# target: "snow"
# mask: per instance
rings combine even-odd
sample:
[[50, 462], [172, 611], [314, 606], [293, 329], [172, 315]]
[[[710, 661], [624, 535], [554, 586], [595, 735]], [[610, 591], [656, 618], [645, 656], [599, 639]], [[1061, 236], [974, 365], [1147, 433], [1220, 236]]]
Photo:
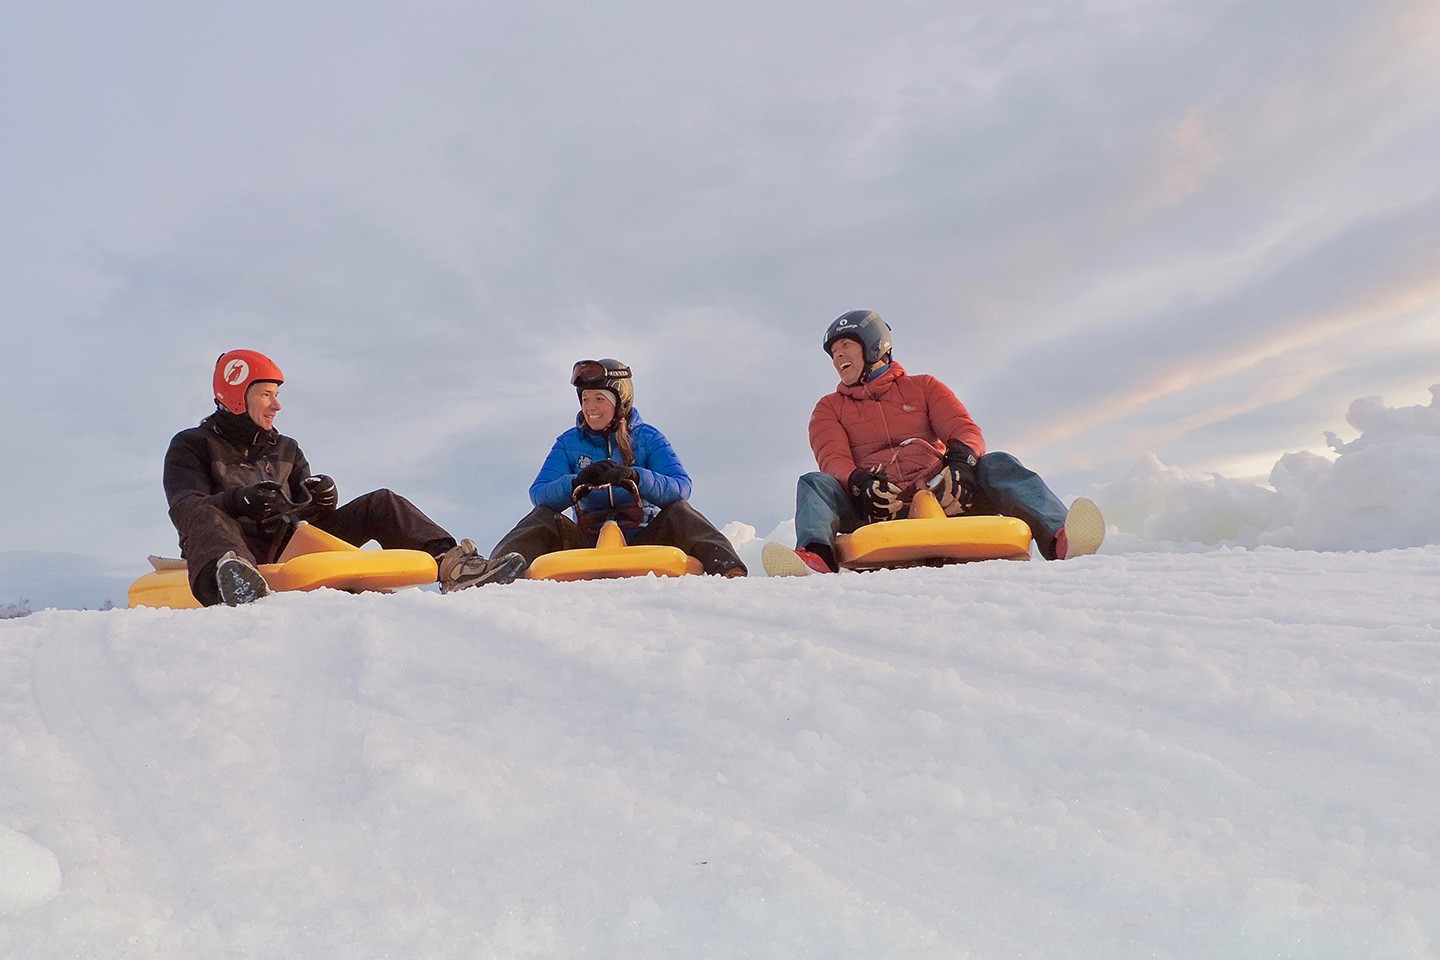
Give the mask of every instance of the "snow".
[[1423, 958], [1440, 954], [1440, 712], [1436, 689], [1439, 546], [1361, 553], [1320, 553], [1268, 547], [1114, 553], [1053, 564], [1007, 562], [793, 580], [695, 578], [566, 584], [526, 582], [456, 594], [280, 594], [246, 609], [50, 611], [0, 623], [0, 955], [19, 957], [1125, 958]]

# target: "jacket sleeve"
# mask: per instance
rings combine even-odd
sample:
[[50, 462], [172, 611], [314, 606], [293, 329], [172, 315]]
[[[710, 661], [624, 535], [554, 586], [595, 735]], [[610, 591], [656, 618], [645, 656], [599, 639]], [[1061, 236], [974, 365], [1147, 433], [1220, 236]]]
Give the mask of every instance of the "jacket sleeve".
[[970, 416], [965, 406], [945, 384], [932, 377], [926, 377], [926, 399], [931, 425], [941, 441], [959, 439], [970, 447], [977, 457], [986, 454], [985, 441], [980, 429]]
[[637, 485], [642, 499], [661, 508], [679, 500], [688, 500], [692, 490], [692, 482], [668, 440], [658, 429], [645, 424], [636, 431], [637, 451], [635, 467], [637, 474]]
[[200, 506], [214, 502], [218, 506], [226, 491], [217, 489], [211, 473], [203, 439], [197, 440], [190, 431], [183, 431], [173, 437], [165, 455], [163, 471], [163, 485], [171, 518], [176, 519]]
[[820, 470], [836, 478], [844, 485], [857, 466], [849, 435], [839, 417], [838, 406], [839, 394], [833, 394], [822, 398], [815, 407], [809, 423], [809, 438], [812, 451]]
[[562, 512], [572, 506], [572, 489], [576, 471], [566, 440], [570, 431], [557, 438], [531, 486], [529, 492], [532, 504]]

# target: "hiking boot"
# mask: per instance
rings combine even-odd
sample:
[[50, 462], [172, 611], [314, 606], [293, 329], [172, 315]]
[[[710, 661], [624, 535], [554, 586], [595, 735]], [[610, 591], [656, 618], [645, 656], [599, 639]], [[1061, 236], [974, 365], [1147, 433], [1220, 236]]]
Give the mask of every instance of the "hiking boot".
[[1056, 536], [1055, 559], [1059, 560], [1095, 554], [1104, 540], [1106, 529], [1099, 507], [1093, 501], [1082, 497], [1075, 500], [1068, 510], [1064, 526]]
[[528, 565], [523, 556], [517, 553], [511, 553], [489, 560], [479, 553], [473, 541], [466, 538], [438, 559], [438, 580], [443, 594], [481, 585], [510, 583], [522, 575]]
[[270, 590], [262, 575], [253, 564], [229, 551], [217, 562], [215, 575], [218, 592], [223, 603], [228, 606], [247, 604], [269, 595]]
[[826, 561], [814, 552], [804, 548], [791, 549], [777, 543], [767, 542], [762, 549], [762, 564], [768, 576], [807, 576], [813, 573], [834, 573]]

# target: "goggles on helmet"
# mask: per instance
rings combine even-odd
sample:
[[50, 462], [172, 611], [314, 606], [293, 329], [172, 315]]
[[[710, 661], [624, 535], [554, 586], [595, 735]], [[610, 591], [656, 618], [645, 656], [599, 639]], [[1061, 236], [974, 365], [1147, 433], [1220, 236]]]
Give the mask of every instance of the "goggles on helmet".
[[575, 363], [572, 369], [571, 385], [580, 388], [601, 388], [608, 381], [632, 378], [632, 371], [626, 366], [608, 367], [600, 361], [590, 360], [583, 360]]

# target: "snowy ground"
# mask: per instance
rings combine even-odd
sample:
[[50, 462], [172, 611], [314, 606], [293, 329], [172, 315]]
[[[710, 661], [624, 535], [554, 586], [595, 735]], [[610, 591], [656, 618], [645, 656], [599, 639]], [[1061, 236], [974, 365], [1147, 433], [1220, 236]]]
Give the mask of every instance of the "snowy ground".
[[1061, 563], [1005, 563], [796, 580], [523, 583], [448, 596], [415, 590], [391, 596], [280, 595], [249, 608], [196, 611], [50, 611], [0, 624], [0, 956], [32, 958], [948, 958], [1433, 958], [1440, 954], [1440, 589], [1440, 546], [1369, 553], [1318, 553], [1272, 548], [1104, 555]]

